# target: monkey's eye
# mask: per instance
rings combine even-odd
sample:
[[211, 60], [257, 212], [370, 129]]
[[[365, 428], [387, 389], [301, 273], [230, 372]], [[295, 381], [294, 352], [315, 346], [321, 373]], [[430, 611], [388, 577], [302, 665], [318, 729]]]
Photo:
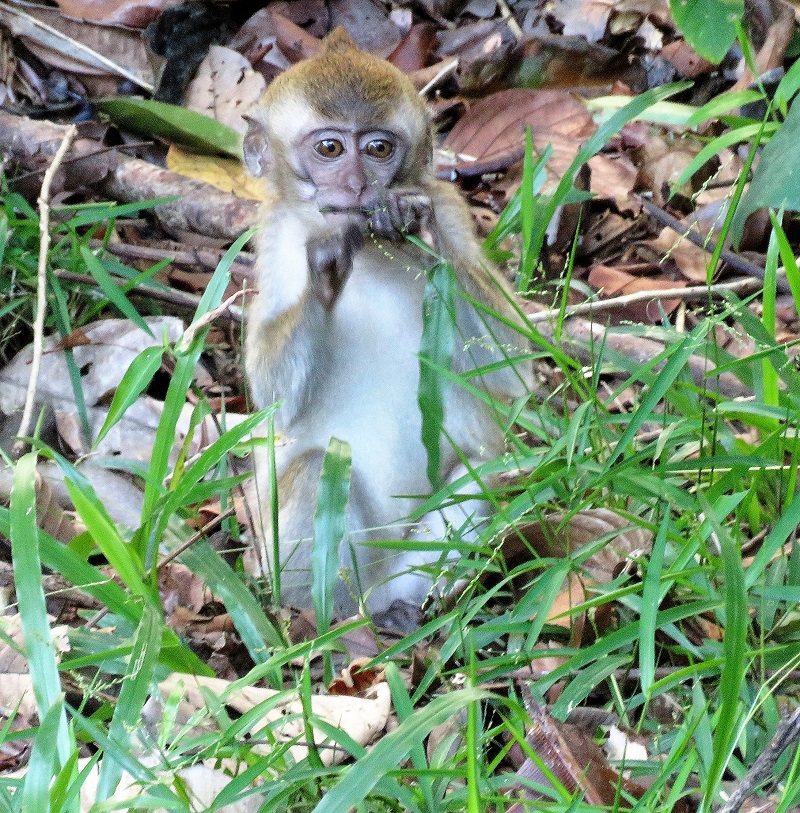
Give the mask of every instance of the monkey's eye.
[[315, 151], [324, 158], [338, 158], [344, 151], [344, 145], [337, 139], [328, 138], [320, 141], [314, 145]]
[[380, 160], [385, 160], [392, 156], [394, 150], [394, 146], [392, 142], [386, 139], [373, 139], [366, 144], [365, 151], [370, 157]]

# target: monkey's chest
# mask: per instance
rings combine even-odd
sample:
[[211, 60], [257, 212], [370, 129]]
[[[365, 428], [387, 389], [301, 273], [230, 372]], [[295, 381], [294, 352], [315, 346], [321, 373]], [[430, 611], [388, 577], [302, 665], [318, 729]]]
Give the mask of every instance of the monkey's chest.
[[346, 288], [331, 318], [326, 352], [331, 362], [328, 378], [332, 387], [351, 405], [352, 411], [363, 414], [373, 409], [382, 413], [381, 401], [396, 405], [409, 399], [416, 402], [419, 373], [418, 355], [422, 330], [422, 294], [425, 282], [411, 276], [412, 272], [408, 271], [409, 279], [392, 281], [354, 278]]
[[354, 467], [369, 469], [368, 477], [374, 481], [391, 480], [382, 487], [388, 493], [414, 493], [425, 485], [416, 483], [417, 471], [424, 479], [425, 457], [420, 439], [421, 421], [417, 400], [419, 377], [418, 354], [422, 329], [422, 293], [425, 282], [412, 278], [404, 284], [376, 284], [356, 276], [349, 280], [318, 338], [321, 344], [323, 360], [318, 369], [319, 377], [306, 407], [294, 423], [291, 433], [296, 445], [325, 448], [331, 436], [348, 442], [352, 447]]

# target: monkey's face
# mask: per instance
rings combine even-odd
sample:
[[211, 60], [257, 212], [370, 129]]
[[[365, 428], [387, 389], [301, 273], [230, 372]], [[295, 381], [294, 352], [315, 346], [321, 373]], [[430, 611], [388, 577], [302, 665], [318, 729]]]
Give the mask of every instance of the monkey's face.
[[297, 138], [295, 153], [299, 164], [302, 195], [309, 201], [313, 201], [328, 221], [343, 218], [365, 222], [376, 212], [386, 207], [387, 193], [405, 159], [407, 148], [404, 137], [399, 133], [390, 129], [358, 129], [338, 124], [313, 129]]

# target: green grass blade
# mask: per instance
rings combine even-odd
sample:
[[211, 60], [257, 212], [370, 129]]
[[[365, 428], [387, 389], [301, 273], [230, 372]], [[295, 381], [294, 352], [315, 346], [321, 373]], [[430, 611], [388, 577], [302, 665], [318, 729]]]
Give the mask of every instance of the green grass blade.
[[40, 813], [51, 813], [50, 784], [57, 771], [57, 749], [53, 747], [53, 743], [59, 741], [62, 722], [65, 718], [64, 713], [63, 696], [59, 695], [42, 718], [34, 741], [30, 759], [27, 768], [22, 793], [22, 810]]
[[164, 501], [160, 511], [161, 518], [156, 527], [156, 534], [160, 537], [173, 514], [193, 500], [194, 489], [212, 470], [223, 457], [227, 454], [246, 436], [250, 433], [275, 411], [275, 406], [271, 406], [255, 413], [228, 430], [202, 452], [195, 462], [185, 471]]
[[386, 774], [395, 771], [411, 751], [438, 725], [456, 716], [460, 710], [473, 703], [490, 697], [488, 692], [471, 687], [434, 698], [430, 703], [377, 742], [370, 752], [342, 776], [315, 807], [312, 813], [347, 813], [362, 801]]
[[312, 590], [312, 601], [316, 616], [318, 632], [323, 633], [329, 630], [334, 611], [333, 596], [339, 568], [339, 551], [347, 530], [346, 512], [349, 498], [352, 458], [349, 444], [336, 438], [331, 438], [324, 457], [320, 479], [316, 512], [314, 518], [314, 537], [311, 556]]
[[668, 531], [670, 526], [670, 517], [668, 513], [662, 521], [652, 547], [642, 591], [642, 606], [639, 623], [640, 630], [639, 645], [639, 660], [641, 689], [644, 695], [648, 696], [655, 678], [655, 647], [656, 619], [662, 596], [661, 579]]
[[[162, 638], [163, 619], [158, 611], [146, 605], [135, 638], [128, 671], [123, 682], [109, 729], [109, 738], [123, 748], [130, 747], [130, 733], [140, 725], [142, 709], [149, 694]], [[97, 801], [105, 801], [115, 792], [123, 773], [123, 766], [115, 760], [112, 753], [106, 753], [101, 764], [96, 795]]]
[[135, 358], [125, 373], [116, 390], [107, 416], [94, 443], [95, 448], [107, 433], [123, 416], [126, 411], [149, 385], [153, 378], [160, 368], [165, 351], [163, 347], [147, 347]]
[[700, 495], [707, 521], [712, 525], [720, 542], [724, 576], [725, 632], [723, 642], [724, 661], [720, 677], [720, 703], [713, 736], [712, 759], [708, 772], [701, 811], [709, 810], [735, 745], [739, 731], [739, 696], [748, 665], [747, 640], [748, 620], [747, 593], [740, 549], [734, 539], [715, 514], [711, 505]]
[[100, 259], [84, 245], [81, 249], [81, 254], [87, 269], [94, 278], [105, 296], [120, 312], [124, 316], [145, 331], [148, 335], [154, 336], [148, 324], [131, 303], [103, 265]]
[[[47, 616], [44, 592], [41, 580], [41, 566], [39, 548], [39, 533], [36, 521], [35, 478], [37, 454], [32, 452], [20, 458], [14, 471], [9, 514], [14, 578], [25, 647], [39, 716], [42, 721], [59, 702], [61, 689], [56, 650]], [[57, 736], [50, 738], [49, 745], [52, 749], [54, 743], [61, 765], [65, 764], [72, 750], [72, 744], [67, 727], [67, 722], [62, 709], [58, 717]]]
[[192, 338], [187, 342], [183, 340], [176, 345], [177, 358], [174, 372], [165, 398], [163, 411], [156, 434], [153, 451], [146, 480], [142, 514], [142, 526], [137, 536], [136, 544], [145, 562], [153, 559], [156, 541], [151, 534], [156, 505], [163, 493], [163, 483], [168, 473], [170, 453], [175, 439], [175, 431], [186, 400], [186, 395], [192, 383], [196, 363], [200, 356], [209, 327], [204, 320], [209, 312], [219, 305], [230, 278], [230, 266], [242, 247], [254, 232], [250, 230], [235, 241], [219, 263], [201, 298], [192, 325], [186, 334]]
[[452, 266], [449, 262], [437, 262], [430, 271], [423, 298], [423, 331], [420, 346], [420, 376], [418, 398], [422, 420], [422, 441], [427, 454], [427, 475], [433, 489], [441, 487], [440, 464], [440, 446], [442, 430], [444, 423], [444, 394], [445, 382], [439, 370], [450, 370], [452, 361], [456, 330], [454, 297], [455, 293], [455, 278]]
[[211, 591], [223, 601], [250, 655], [256, 663], [264, 663], [270, 655], [264, 645], [283, 650], [286, 644], [281, 632], [270, 623], [259, 604], [240, 578], [205, 540], [200, 540], [182, 553], [179, 558], [190, 570], [202, 579]]
[[644, 422], [651, 419], [653, 412], [675, 380], [683, 371], [689, 359], [697, 350], [712, 325], [712, 320], [705, 320], [687, 336], [670, 348], [671, 354], [668, 361], [652, 386], [631, 418], [624, 432], [610, 454], [604, 469], [604, 474], [609, 474], [613, 465], [631, 443]]

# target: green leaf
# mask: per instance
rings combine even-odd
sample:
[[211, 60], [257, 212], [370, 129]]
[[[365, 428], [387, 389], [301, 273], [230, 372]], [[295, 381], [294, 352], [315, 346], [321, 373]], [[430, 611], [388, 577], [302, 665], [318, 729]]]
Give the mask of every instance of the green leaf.
[[179, 555], [179, 560], [184, 564], [206, 584], [211, 591], [223, 601], [250, 655], [256, 663], [263, 663], [269, 656], [265, 646], [283, 649], [286, 643], [280, 631], [270, 623], [258, 602], [239, 577], [205, 540], [200, 540]]
[[738, 245], [746, 219], [753, 212], [761, 208], [782, 209], [792, 211], [800, 211], [800, 150], [796, 147], [800, 141], [800, 102], [795, 98], [783, 123], [765, 146], [748, 189], [742, 197], [734, 215], [731, 226], [731, 232], [734, 242]]
[[94, 278], [105, 296], [123, 315], [152, 336], [152, 332], [149, 326], [135, 308], [129, 301], [119, 286], [113, 279], [97, 256], [83, 245], [80, 250], [87, 269]]
[[[42, 721], [59, 706], [61, 691], [55, 644], [47, 617], [45, 598], [43, 589], [39, 548], [39, 532], [36, 521], [35, 477], [37, 454], [32, 452], [20, 458], [14, 470], [9, 513], [13, 569], [18, 605], [25, 646], [39, 716]], [[58, 754], [61, 765], [65, 764], [72, 749], [63, 709], [59, 707], [58, 722], [54, 731], [57, 735], [48, 739], [48, 746]]]
[[57, 740], [64, 715], [63, 695], [60, 695], [42, 718], [33, 746], [26, 772], [22, 795], [22, 810], [40, 813], [50, 813], [50, 784], [56, 772], [56, 763], [57, 749], [53, 748], [53, 743]]
[[141, 562], [136, 554], [135, 549], [123, 539], [88, 480], [73, 467], [57, 460], [65, 476], [65, 484], [76, 510], [96, 544], [125, 585], [136, 595], [149, 601], [153, 600], [151, 591], [143, 581], [144, 574]]
[[339, 550], [347, 530], [346, 512], [349, 496], [352, 458], [350, 444], [332, 437], [324, 457], [319, 485], [316, 513], [314, 519], [314, 538], [311, 556], [312, 588], [312, 598], [319, 632], [324, 633], [329, 629], [333, 614], [333, 596], [339, 568]]
[[95, 447], [99, 444], [108, 431], [120, 420], [125, 412], [149, 385], [156, 373], [160, 368], [165, 348], [155, 346], [146, 348], [137, 356], [126, 371], [116, 390], [106, 419], [94, 443]]
[[454, 305], [455, 275], [450, 262], [437, 262], [430, 271], [423, 298], [423, 331], [420, 346], [420, 377], [418, 397], [422, 420], [422, 441], [427, 453], [427, 474], [432, 488], [440, 488], [440, 439], [444, 423], [444, 399], [445, 379], [441, 371], [449, 371], [451, 367], [455, 337], [455, 316]]
[[712, 63], [717, 64], [724, 58], [736, 37], [736, 21], [742, 18], [744, 11], [744, 0], [670, 0], [670, 6], [676, 25], [694, 50]]
[[706, 518], [713, 528], [720, 542], [724, 574], [725, 630], [723, 641], [724, 660], [720, 676], [720, 703], [713, 740], [713, 755], [706, 779], [704, 796], [701, 811], [708, 811], [738, 739], [740, 708], [739, 694], [749, 665], [747, 645], [747, 633], [749, 621], [744, 569], [739, 546], [707, 500], [700, 494]]
[[[152, 606], [146, 605], [135, 638], [127, 673], [123, 682], [109, 729], [109, 738], [122, 747], [130, 746], [130, 732], [135, 730], [140, 723], [142, 709], [149, 694], [161, 642], [163, 621], [160, 614]], [[107, 800], [115, 791], [123, 774], [123, 767], [113, 756], [112, 752], [106, 752], [101, 764], [96, 795], [97, 802]]]
[[182, 107], [162, 102], [131, 97], [115, 97], [100, 100], [94, 103], [98, 110], [106, 115], [120, 128], [147, 137], [155, 136], [163, 140], [188, 147], [198, 152], [211, 154], [222, 153], [237, 158], [241, 158], [241, 136], [229, 127], [204, 115]]

